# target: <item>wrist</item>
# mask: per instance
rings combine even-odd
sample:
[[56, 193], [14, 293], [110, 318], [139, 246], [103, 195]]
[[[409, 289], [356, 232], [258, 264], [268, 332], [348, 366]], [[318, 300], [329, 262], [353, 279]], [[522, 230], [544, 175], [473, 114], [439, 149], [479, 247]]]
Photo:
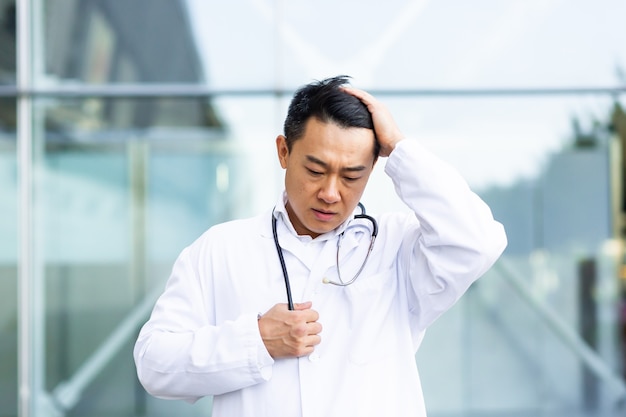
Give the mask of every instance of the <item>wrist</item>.
[[384, 145], [381, 144], [381, 150], [380, 155], [384, 157], [388, 157], [395, 149], [397, 145], [405, 139], [404, 137], [399, 137], [399, 138], [388, 142]]

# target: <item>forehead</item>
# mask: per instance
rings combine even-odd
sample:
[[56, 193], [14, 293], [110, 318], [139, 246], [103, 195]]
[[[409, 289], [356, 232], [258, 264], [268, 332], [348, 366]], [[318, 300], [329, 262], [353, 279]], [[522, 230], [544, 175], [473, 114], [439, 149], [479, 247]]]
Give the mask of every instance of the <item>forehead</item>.
[[369, 157], [373, 158], [375, 139], [373, 130], [365, 128], [353, 127], [343, 127], [331, 121], [327, 122], [322, 121], [316, 118], [309, 118], [306, 123], [303, 135], [293, 143], [293, 148], [305, 152], [314, 152], [317, 154], [323, 154], [348, 157], [354, 157], [358, 158]]

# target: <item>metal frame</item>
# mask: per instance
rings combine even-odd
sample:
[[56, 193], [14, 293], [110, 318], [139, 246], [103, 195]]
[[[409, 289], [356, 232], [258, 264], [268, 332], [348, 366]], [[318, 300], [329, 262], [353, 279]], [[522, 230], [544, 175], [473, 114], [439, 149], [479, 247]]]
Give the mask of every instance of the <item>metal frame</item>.
[[[82, 84], [78, 85], [62, 84], [51, 87], [34, 87], [29, 83], [25, 85], [19, 82], [17, 86], [0, 86], [0, 97], [44, 97], [67, 98], [95, 97], [110, 98], [157, 98], [161, 97], [182, 98], [243, 97], [248, 96], [279, 97], [292, 95], [295, 90], [274, 88], [262, 89], [224, 89], [214, 88], [201, 84], [116, 84], [96, 85]], [[626, 86], [601, 86], [546, 88], [488, 88], [478, 89], [470, 88], [430, 89], [424, 88], [388, 89], [367, 89], [370, 93], [376, 96], [409, 97], [418, 98], [445, 97], [452, 97], [482, 98], [488, 96], [578, 96], [585, 95], [620, 96], [626, 93]], [[20, 50], [21, 55], [25, 55], [26, 51]]]
[[[33, 249], [32, 194], [33, 174], [32, 157], [32, 145], [33, 141], [31, 123], [33, 110], [31, 97], [27, 95], [20, 95], [17, 100], [18, 122], [17, 128], [18, 188], [20, 209], [19, 226], [18, 298], [18, 416], [23, 417], [30, 417], [33, 413], [32, 399], [33, 377], [33, 368], [32, 364], [33, 352], [33, 319], [31, 313], [31, 307], [33, 303]], [[31, 2], [27, 0], [17, 0], [17, 81], [18, 91], [30, 90], [32, 86], [32, 76], [31, 72], [32, 64], [31, 47], [32, 43], [30, 31], [32, 24]]]

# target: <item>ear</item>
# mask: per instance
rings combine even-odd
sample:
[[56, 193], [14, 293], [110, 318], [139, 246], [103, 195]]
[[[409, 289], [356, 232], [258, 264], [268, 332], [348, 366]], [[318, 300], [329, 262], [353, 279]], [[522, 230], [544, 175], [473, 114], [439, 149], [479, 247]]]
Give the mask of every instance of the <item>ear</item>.
[[287, 162], [289, 154], [289, 150], [287, 144], [286, 137], [282, 135], [278, 135], [276, 139], [276, 145], [278, 157], [282, 168], [286, 170]]

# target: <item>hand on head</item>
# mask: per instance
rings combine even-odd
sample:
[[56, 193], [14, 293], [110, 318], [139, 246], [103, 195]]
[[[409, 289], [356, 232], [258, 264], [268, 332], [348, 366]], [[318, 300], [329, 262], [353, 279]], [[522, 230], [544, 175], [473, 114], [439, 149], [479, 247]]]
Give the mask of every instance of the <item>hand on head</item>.
[[342, 86], [343, 91], [356, 97], [365, 104], [372, 117], [376, 137], [381, 147], [379, 156], [388, 157], [395, 148], [396, 144], [400, 141], [404, 139], [404, 136], [398, 127], [393, 117], [387, 107], [367, 92], [350, 86]]

